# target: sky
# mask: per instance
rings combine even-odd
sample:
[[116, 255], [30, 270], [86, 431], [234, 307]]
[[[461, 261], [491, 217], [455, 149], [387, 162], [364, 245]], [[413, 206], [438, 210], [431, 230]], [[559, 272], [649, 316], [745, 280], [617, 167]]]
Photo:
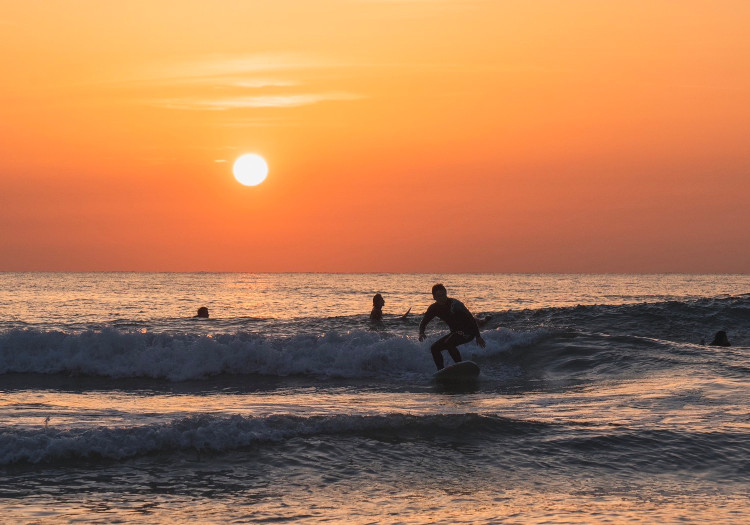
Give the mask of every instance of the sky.
[[[669, 0], [295, 0], [213, 1], [0, 0], [0, 271], [495, 272], [645, 272], [748, 273], [750, 263], [750, 1]], [[250, 151], [262, 155], [270, 166], [267, 180], [257, 187], [241, 186], [232, 175], [233, 160]]]

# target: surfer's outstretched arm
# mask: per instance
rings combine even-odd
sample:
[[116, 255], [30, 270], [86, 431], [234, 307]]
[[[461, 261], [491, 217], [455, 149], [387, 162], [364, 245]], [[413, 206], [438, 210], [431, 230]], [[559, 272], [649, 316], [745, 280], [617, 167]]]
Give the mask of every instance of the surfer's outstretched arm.
[[423, 341], [426, 337], [425, 332], [427, 325], [437, 314], [435, 310], [436, 306], [435, 303], [428, 308], [423, 317], [420, 323], [419, 328], [419, 342]]
[[476, 344], [482, 348], [485, 348], [486, 344], [480, 333], [479, 324], [476, 319], [467, 308], [466, 311], [471, 319], [472, 323], [472, 328], [474, 333]]
[[475, 330], [475, 334], [474, 332], [476, 344], [482, 348], [485, 348], [486, 344], [484, 340], [481, 336], [478, 324], [475, 319], [471, 313], [469, 313], [473, 321], [473, 327]]

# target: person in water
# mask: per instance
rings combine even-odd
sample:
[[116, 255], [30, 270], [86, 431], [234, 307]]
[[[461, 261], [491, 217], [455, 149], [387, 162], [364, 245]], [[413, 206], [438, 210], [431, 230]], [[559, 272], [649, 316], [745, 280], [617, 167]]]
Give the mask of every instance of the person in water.
[[382, 308], [385, 304], [385, 301], [380, 293], [376, 293], [373, 298], [373, 306], [372, 310], [370, 314], [370, 321], [373, 323], [382, 323]]
[[196, 318], [209, 318], [209, 313], [208, 308], [204, 306], [199, 308], [197, 313]]
[[718, 331], [715, 335], [713, 341], [709, 344], [712, 346], [720, 346], [727, 347], [731, 346], [727, 336], [726, 332], [722, 330], [723, 331]]
[[[383, 321], [383, 316], [382, 309], [385, 304], [385, 301], [380, 293], [376, 293], [373, 298], [373, 306], [372, 310], [370, 314], [370, 323], [377, 325], [382, 325]], [[406, 319], [411, 309], [410, 307], [406, 313], [401, 316], [401, 319]]]
[[445, 368], [442, 353], [446, 349], [455, 363], [463, 361], [457, 346], [470, 342], [473, 338], [482, 349], [487, 345], [481, 336], [477, 322], [475, 318], [462, 302], [447, 296], [447, 291], [443, 284], [435, 284], [432, 289], [432, 294], [435, 301], [427, 310], [419, 326], [419, 342], [423, 341], [426, 337], [425, 330], [428, 324], [433, 318], [437, 317], [447, 323], [451, 332], [431, 345], [431, 352], [438, 370]]

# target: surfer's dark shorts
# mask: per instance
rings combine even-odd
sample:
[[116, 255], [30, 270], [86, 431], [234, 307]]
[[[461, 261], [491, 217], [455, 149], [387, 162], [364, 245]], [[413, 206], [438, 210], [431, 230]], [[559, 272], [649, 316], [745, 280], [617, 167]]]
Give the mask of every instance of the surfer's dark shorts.
[[450, 349], [469, 342], [474, 339], [474, 335], [468, 334], [461, 332], [452, 332], [434, 342], [430, 349], [434, 352]]

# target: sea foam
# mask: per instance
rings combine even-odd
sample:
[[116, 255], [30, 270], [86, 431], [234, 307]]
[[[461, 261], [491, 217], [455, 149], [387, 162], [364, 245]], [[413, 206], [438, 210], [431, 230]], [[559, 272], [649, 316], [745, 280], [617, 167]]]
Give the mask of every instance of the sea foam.
[[[434, 369], [429, 350], [430, 339], [422, 344], [414, 338], [370, 331], [334, 332], [322, 335], [301, 335], [289, 337], [271, 337], [250, 333], [222, 334], [216, 335], [133, 333], [108, 330], [70, 334], [57, 331], [14, 330], [0, 335], [0, 373], [73, 374], [119, 378], [142, 377], [179, 381], [223, 374], [259, 374], [273, 376], [303, 375], [317, 377], [372, 378], [431, 373]], [[542, 336], [543, 332], [516, 332], [498, 329], [485, 332], [484, 336], [488, 343], [486, 350], [471, 350], [467, 355], [497, 355], [519, 345], [528, 344]], [[472, 343], [461, 348], [473, 347]]]

